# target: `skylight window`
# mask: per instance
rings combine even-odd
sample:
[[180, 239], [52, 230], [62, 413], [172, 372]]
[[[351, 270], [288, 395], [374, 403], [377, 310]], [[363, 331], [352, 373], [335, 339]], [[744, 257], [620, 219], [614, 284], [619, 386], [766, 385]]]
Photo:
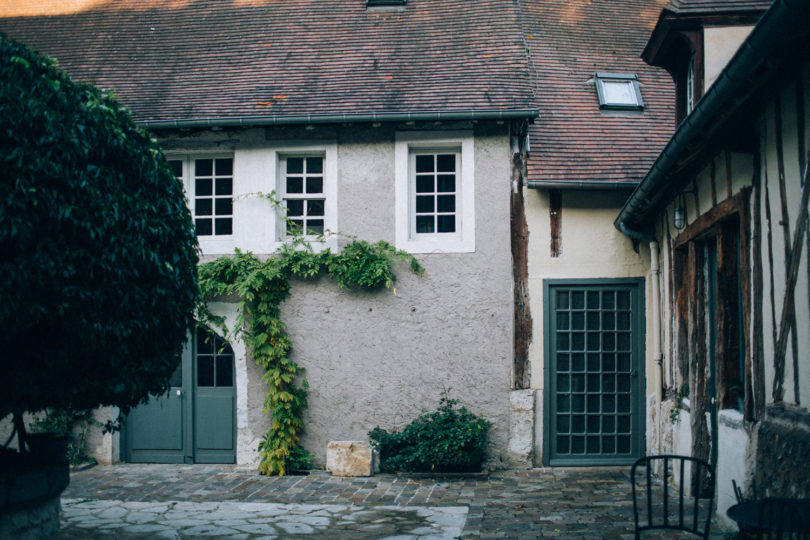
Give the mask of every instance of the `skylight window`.
[[366, 7], [393, 7], [404, 6], [407, 2], [407, 0], [366, 0]]
[[595, 73], [595, 79], [600, 108], [605, 109], [634, 110], [641, 110], [644, 106], [636, 74], [600, 73]]

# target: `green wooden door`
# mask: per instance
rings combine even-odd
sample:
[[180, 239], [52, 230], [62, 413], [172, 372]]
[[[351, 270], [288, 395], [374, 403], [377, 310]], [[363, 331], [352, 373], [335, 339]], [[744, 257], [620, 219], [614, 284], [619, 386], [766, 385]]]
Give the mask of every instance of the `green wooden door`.
[[123, 459], [128, 462], [151, 463], [235, 463], [235, 402], [234, 357], [231, 347], [215, 334], [203, 329], [198, 329], [184, 351], [182, 362], [173, 375], [168, 395], [154, 397], [148, 402], [132, 410], [126, 418], [123, 433]]
[[545, 283], [545, 341], [546, 345], [545, 390], [544, 463], [548, 465], [630, 464], [642, 454], [644, 441], [643, 402], [643, 326], [644, 322], [642, 288], [643, 281], [635, 279], [615, 280], [550, 280]]
[[195, 372], [196, 385], [193, 415], [194, 421], [194, 461], [198, 463], [235, 463], [235, 406], [234, 359], [232, 349], [221, 339], [213, 334], [197, 331], [195, 350], [196, 367]]

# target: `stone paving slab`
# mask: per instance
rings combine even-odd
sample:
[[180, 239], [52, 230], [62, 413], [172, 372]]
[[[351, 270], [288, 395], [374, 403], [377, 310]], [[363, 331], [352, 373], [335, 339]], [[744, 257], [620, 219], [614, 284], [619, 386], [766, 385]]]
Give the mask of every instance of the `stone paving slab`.
[[[385, 474], [367, 478], [340, 478], [318, 470], [307, 476], [262, 477], [251, 467], [228, 465], [126, 465], [100, 466], [72, 474], [70, 485], [63, 494], [62, 538], [128, 539], [153, 538], [159, 533], [170, 539], [204, 535], [204, 530], [194, 526], [234, 526], [236, 521], [255, 519], [258, 528], [222, 536], [232, 538], [290, 538], [306, 536], [328, 538], [451, 538], [474, 539], [584, 538], [633, 539], [633, 530], [629, 467], [571, 468], [547, 468], [501, 471], [484, 478], [412, 478]], [[329, 524], [317, 527], [300, 519], [309, 510], [329, 513]], [[141, 520], [136, 526], [161, 526], [165, 529], [137, 532], [130, 526], [113, 526], [129, 519]], [[285, 529], [277, 524], [284, 521], [307, 525], [313, 530]], [[260, 508], [261, 517], [245, 517], [246, 508]], [[667, 533], [644, 538], [681, 538], [679, 533]], [[714, 528], [711, 538], [722, 539], [727, 535]], [[92, 527], [78, 527], [78, 522], [93, 523], [92, 519], [100, 520]], [[368, 525], [383, 525], [380, 531], [361, 529]], [[79, 519], [76, 512], [85, 512], [86, 518]]]
[[140, 502], [69, 499], [62, 498], [61, 538], [127, 539], [142, 538], [178, 539], [203, 537], [236, 539], [320, 537], [339, 538], [438, 539], [455, 538], [461, 535], [467, 512], [467, 507], [424, 507], [368, 506], [322, 504], [217, 502]]

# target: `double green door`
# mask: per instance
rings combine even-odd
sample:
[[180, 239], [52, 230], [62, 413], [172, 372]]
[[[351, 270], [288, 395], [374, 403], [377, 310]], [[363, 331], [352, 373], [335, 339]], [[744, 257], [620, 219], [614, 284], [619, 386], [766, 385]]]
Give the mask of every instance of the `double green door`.
[[122, 435], [124, 443], [122, 450], [124, 460], [128, 462], [153, 463], [235, 463], [235, 401], [234, 356], [231, 347], [216, 335], [203, 329], [198, 328], [184, 350], [182, 361], [172, 377], [170, 392], [166, 395], [152, 397], [149, 402], [132, 410], [126, 418]]
[[631, 463], [642, 454], [644, 438], [642, 409], [644, 401], [643, 370], [643, 309], [642, 280], [634, 279], [608, 280], [548, 280], [545, 285], [545, 335], [546, 339], [545, 394], [544, 462], [548, 465], [590, 465]]

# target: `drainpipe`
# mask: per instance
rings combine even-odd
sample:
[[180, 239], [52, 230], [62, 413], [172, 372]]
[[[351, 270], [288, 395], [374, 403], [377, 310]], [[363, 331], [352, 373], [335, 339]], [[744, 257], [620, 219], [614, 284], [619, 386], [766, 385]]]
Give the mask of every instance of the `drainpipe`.
[[654, 354], [653, 358], [655, 367], [655, 391], [659, 406], [663, 400], [663, 384], [664, 380], [663, 357], [660, 334], [661, 327], [660, 296], [659, 278], [661, 273], [659, 263], [659, 244], [655, 240], [648, 245], [650, 245], [652, 284], [652, 316], [653, 348]]
[[616, 226], [622, 233], [635, 240], [643, 240], [649, 243], [651, 256], [652, 304], [653, 349], [655, 394], [659, 404], [663, 401], [663, 380], [664, 376], [663, 365], [663, 355], [661, 347], [660, 330], [661, 326], [659, 278], [661, 273], [659, 263], [659, 246], [656, 238], [649, 233], [632, 229], [627, 226], [624, 221], [619, 221]]

